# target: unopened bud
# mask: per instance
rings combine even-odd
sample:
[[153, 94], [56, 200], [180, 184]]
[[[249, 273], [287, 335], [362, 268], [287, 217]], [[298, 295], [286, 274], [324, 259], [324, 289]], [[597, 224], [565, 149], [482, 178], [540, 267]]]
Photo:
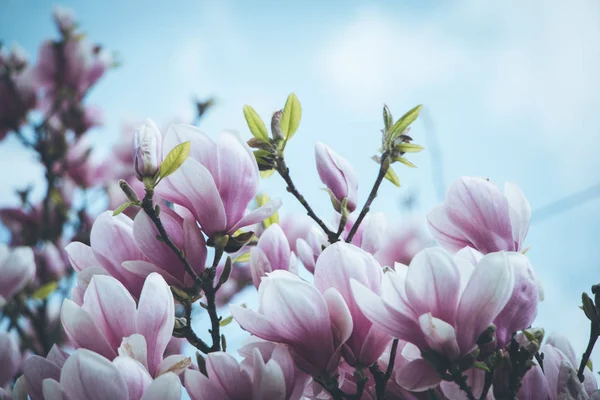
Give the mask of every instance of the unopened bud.
[[61, 33], [66, 36], [68, 34], [75, 28], [75, 18], [73, 10], [65, 7], [59, 6], [55, 6], [53, 9], [53, 16], [56, 23]]
[[284, 139], [283, 132], [282, 134], [280, 123], [281, 125], [282, 110], [278, 110], [273, 114], [271, 122], [271, 130], [273, 139], [277, 140], [280, 139]]
[[333, 204], [337, 211], [341, 211], [341, 203], [346, 199], [347, 209], [350, 213], [355, 210], [357, 201], [357, 190], [358, 184], [354, 169], [348, 161], [337, 154], [325, 144], [318, 142], [315, 147], [315, 152], [316, 164], [320, 179], [325, 184], [331, 195]]
[[187, 325], [187, 321], [186, 319], [181, 317], [176, 317], [174, 323], [174, 329], [177, 330], [181, 330], [181, 329], [186, 327]]
[[152, 120], [146, 119], [145, 123], [136, 131], [133, 142], [134, 148], [134, 168], [137, 176], [141, 181], [145, 178], [154, 178], [160, 169], [160, 164], [162, 148], [162, 137], [158, 128]]
[[130, 202], [138, 203], [139, 199], [137, 195], [133, 189], [126, 181], [121, 179], [120, 181], [119, 179], [119, 185], [121, 189], [127, 198]]

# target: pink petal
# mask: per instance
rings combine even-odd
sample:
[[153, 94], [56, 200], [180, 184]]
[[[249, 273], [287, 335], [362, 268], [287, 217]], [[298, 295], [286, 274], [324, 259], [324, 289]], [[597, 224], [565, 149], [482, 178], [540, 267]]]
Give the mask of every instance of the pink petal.
[[429, 212], [427, 216], [427, 219], [430, 231], [433, 237], [439, 242], [441, 246], [451, 252], [456, 252], [465, 247], [471, 244], [461, 231], [448, 219], [446, 208], [444, 205], [438, 205]]
[[256, 312], [237, 305], [231, 304], [230, 307], [230, 311], [233, 317], [243, 329], [254, 335], [266, 340], [275, 341], [280, 341], [282, 338], [278, 335], [276, 330], [272, 327], [268, 319]]
[[475, 269], [462, 295], [458, 306], [456, 328], [457, 326], [457, 337], [462, 352], [469, 352], [474, 347], [478, 337], [496, 317], [508, 301], [512, 293], [514, 285], [514, 272], [507, 253], [499, 252], [486, 255], [479, 263]]
[[117, 368], [109, 361], [105, 358], [89, 350], [81, 349], [74, 352], [67, 361], [62, 369], [60, 382], [66, 394], [72, 399], [104, 400], [108, 399], [121, 400], [128, 400], [128, 389]]
[[23, 366], [24, 377], [27, 381], [27, 389], [29, 394], [33, 400], [43, 400], [43, 392], [42, 383], [44, 379], [49, 378], [56, 380], [60, 379], [61, 368], [52, 362], [42, 357], [34, 355], [26, 359]]
[[456, 308], [460, 292], [460, 276], [458, 268], [452, 258], [443, 250], [439, 248], [428, 248], [418, 253], [413, 259], [407, 272], [406, 279], [406, 294], [411, 306], [417, 315], [430, 313], [435, 317], [453, 324], [456, 313]]
[[158, 366], [156, 375], [159, 376], [169, 372], [179, 375], [183, 373], [192, 363], [190, 358], [185, 356], [181, 354], [174, 354], [165, 358]]
[[191, 369], [187, 369], [184, 378], [186, 388], [189, 395], [192, 400], [203, 400], [226, 399], [227, 395], [223, 387], [216, 381], [211, 380], [201, 373]]
[[119, 356], [113, 360], [113, 364], [120, 373], [127, 387], [129, 395], [129, 399], [139, 399], [153, 380], [145, 368], [137, 361], [129, 357]]
[[[184, 245], [184, 249], [187, 260], [195, 271], [199, 274], [204, 271], [207, 257], [207, 249], [204, 237], [200, 228], [197, 224], [195, 220], [184, 218], [183, 223]], [[186, 278], [188, 275], [186, 271]]]
[[353, 321], [351, 313], [342, 296], [334, 287], [326, 289], [323, 295], [326, 301], [330, 320], [335, 333], [334, 337], [337, 339], [335, 344], [339, 345], [346, 342], [352, 334], [353, 328]]
[[410, 362], [395, 373], [395, 380], [404, 389], [412, 391], [421, 392], [434, 388], [440, 383], [441, 379], [438, 373], [433, 368], [429, 362], [423, 359], [417, 359]]
[[206, 166], [211, 171], [216, 165], [216, 143], [207, 135], [195, 126], [186, 124], [171, 124], [168, 128], [163, 141], [163, 159], [167, 156], [170, 151], [176, 146], [189, 140], [191, 144], [189, 157]]
[[181, 384], [179, 378], [174, 373], [167, 373], [160, 376], [151, 383], [140, 400], [180, 400], [182, 395], [181, 390]]
[[88, 312], [78, 306], [69, 299], [65, 299], [62, 306], [61, 315], [61, 319], [64, 330], [74, 346], [78, 348], [90, 349], [97, 353], [112, 359], [117, 356], [116, 349], [111, 346], [107, 339], [92, 318]]
[[93, 317], [96, 324], [101, 330], [113, 349], [117, 349], [124, 337], [128, 337], [136, 332], [136, 326], [135, 322], [136, 308], [135, 300], [131, 296], [131, 295], [119, 281], [112, 277], [98, 275], [93, 277], [89, 286], [85, 293], [82, 309], [88, 312]]
[[158, 365], [162, 360], [163, 354], [171, 338], [174, 324], [174, 301], [168, 285], [160, 275], [154, 273], [149, 275], [143, 287], [138, 306], [137, 319], [137, 324], [138, 332], [143, 335], [146, 339], [148, 347], [148, 365], [150, 374], [154, 374]]
[[[183, 284], [180, 280], [154, 264], [146, 261], [127, 261], [122, 263], [122, 267], [126, 270], [144, 279], [152, 273], [156, 273], [162, 276], [169, 285], [181, 285]], [[176, 262], [180, 262], [178, 258]]]
[[419, 320], [420, 326], [429, 347], [437, 352], [446, 356], [451, 360], [456, 360], [460, 355], [460, 350], [457, 341], [455, 331], [453, 326], [442, 320], [434, 317], [429, 313], [420, 316]]
[[242, 398], [248, 395], [251, 390], [251, 384], [250, 377], [240, 369], [240, 367], [236, 360], [229, 354], [222, 352], [216, 352], [208, 355], [206, 361], [206, 367], [209, 379], [219, 383], [227, 395], [227, 398]]
[[217, 232], [225, 231], [228, 223], [225, 212], [224, 206], [219, 195], [218, 189], [212, 176], [208, 170], [201, 164], [189, 157], [178, 170], [167, 178], [157, 186], [156, 190], [159, 195], [168, 200], [181, 205], [189, 209], [194, 215], [204, 230], [209, 236]]
[[146, 370], [148, 369], [147, 358], [147, 344], [145, 339], [142, 335], [138, 334], [134, 334], [129, 337], [124, 338], [118, 350], [119, 356], [127, 357], [132, 359], [140, 363]]
[[515, 241], [515, 250], [521, 250], [527, 234], [528, 232], [531, 216], [531, 207], [525, 196], [518, 186], [512, 183], [505, 183], [504, 194], [508, 201], [510, 208], [510, 215], [513, 237]]
[[67, 253], [71, 264], [75, 271], [79, 272], [89, 267], [96, 266], [100, 265], [94, 256], [93, 251], [91, 247], [80, 242], [73, 242], [65, 247]]
[[218, 160], [219, 167], [216, 175], [213, 171], [213, 176], [223, 202], [227, 218], [229, 228], [243, 217], [246, 209], [249, 203], [253, 198], [256, 193], [258, 182], [258, 169], [255, 158], [247, 144], [241, 140], [238, 134], [231, 132], [225, 131], [220, 133], [217, 144]]
[[67, 400], [69, 399], [63, 390], [60, 384], [56, 380], [52, 379], [45, 379], [42, 383], [43, 391], [43, 395], [45, 400]]
[[242, 218], [232, 227], [228, 229], [228, 233], [232, 233], [243, 227], [253, 225], [261, 222], [275, 213], [282, 205], [281, 200], [277, 199], [273, 199], [266, 204], [252, 211], [247, 214]]

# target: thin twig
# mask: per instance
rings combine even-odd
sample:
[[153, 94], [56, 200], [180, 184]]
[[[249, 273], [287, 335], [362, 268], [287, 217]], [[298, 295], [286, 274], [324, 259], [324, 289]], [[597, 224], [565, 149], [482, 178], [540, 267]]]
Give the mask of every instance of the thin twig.
[[591, 324], [589, 341], [580, 363], [578, 371], [578, 377], [580, 382], [584, 382], [584, 371], [587, 364], [591, 355], [591, 353], [598, 338], [600, 333], [599, 324], [592, 320]]
[[323, 221], [319, 218], [303, 196], [296, 187], [290, 175], [289, 170], [283, 157], [278, 157], [276, 170], [286, 183], [288, 192], [295, 196], [296, 198], [306, 210], [309, 217], [311, 217], [321, 228], [326, 234], [330, 243], [335, 243], [339, 239], [335, 232], [331, 231]]
[[369, 211], [372, 203], [376, 197], [380, 186], [390, 166], [389, 161], [388, 163], [389, 153], [385, 151], [382, 155], [380, 162], [380, 167], [378, 175], [367, 200], [364, 205], [357, 219], [349, 233], [345, 241], [349, 243], [351, 242], [359, 227], [365, 217]]

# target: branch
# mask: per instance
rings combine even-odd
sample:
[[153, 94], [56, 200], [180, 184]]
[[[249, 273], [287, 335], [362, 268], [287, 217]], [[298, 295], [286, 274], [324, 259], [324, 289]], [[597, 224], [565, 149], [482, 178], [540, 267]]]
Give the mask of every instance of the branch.
[[467, 379], [457, 367], [453, 366], [450, 370], [451, 375], [454, 381], [459, 387], [467, 396], [468, 400], [478, 400], [474, 396], [471, 389], [466, 381]]
[[297, 200], [301, 203], [306, 210], [309, 217], [310, 217], [318, 224], [328, 237], [329, 242], [333, 244], [338, 241], [338, 237], [335, 232], [331, 231], [326, 225], [315, 213], [302, 194], [297, 189], [289, 173], [289, 169], [287, 166], [283, 157], [278, 157], [276, 170], [286, 183], [288, 192], [295, 196]]
[[378, 400], [382, 400], [384, 399], [387, 383], [391, 377], [393, 371], [399, 340], [395, 338], [392, 343], [389, 362], [385, 372], [381, 371], [377, 363], [373, 364], [369, 369], [373, 375], [375, 380], [376, 398]]
[[380, 167], [378, 175], [367, 200], [364, 205], [357, 219], [347, 237], [346, 242], [350, 243], [352, 239], [356, 233], [360, 225], [370, 209], [370, 207], [376, 196], [380, 186], [387, 172], [390, 167], [389, 158], [389, 153], [385, 151], [382, 155], [380, 162]]
[[196, 285], [202, 288], [203, 281], [197, 273], [193, 269], [187, 260], [183, 252], [171, 241], [160, 219], [155, 210], [152, 202], [153, 194], [153, 189], [146, 188], [146, 194], [142, 202], [142, 207], [145, 212], [150, 218], [159, 231], [161, 240], [176, 254], [184, 266], [187, 273], [193, 278]]
[[599, 324], [595, 321], [591, 321], [590, 337], [588, 343], [587, 347], [582, 357], [577, 374], [580, 382], [584, 383], [584, 370], [588, 362], [595, 344], [600, 334]]

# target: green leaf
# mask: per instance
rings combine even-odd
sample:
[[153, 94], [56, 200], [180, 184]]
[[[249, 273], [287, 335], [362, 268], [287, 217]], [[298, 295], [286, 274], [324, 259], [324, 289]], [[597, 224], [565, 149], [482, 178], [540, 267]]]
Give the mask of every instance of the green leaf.
[[394, 147], [399, 151], [405, 153], [415, 153], [420, 152], [425, 149], [423, 148], [425, 147], [416, 144], [410, 143], [402, 143]]
[[476, 362], [473, 362], [472, 366], [475, 368], [486, 371], [486, 372], [490, 372], [490, 371], [487, 365], [483, 362], [479, 361], [474, 361]]
[[389, 168], [386, 173], [385, 178], [395, 185], [395, 186], [399, 187], [401, 186], [400, 183], [399, 179], [397, 175], [392, 168]]
[[245, 263], [250, 261], [250, 253], [249, 251], [247, 252], [242, 254], [234, 259], [234, 263]]
[[129, 207], [136, 204], [133, 202], [126, 202], [122, 204], [118, 207], [118, 208], [114, 210], [112, 215], [115, 216], [119, 215]]
[[260, 175], [262, 179], [266, 179], [273, 175], [273, 173], [276, 171], [273, 169], [268, 170], [260, 171]]
[[393, 124], [393, 117], [387, 105], [384, 105], [383, 110], [383, 118], [384, 122], [385, 132], [388, 132], [390, 128]]
[[592, 371], [593, 371], [593, 364], [591, 359], [588, 359], [587, 363], [586, 364], [587, 367]]
[[172, 149], [166, 157], [161, 165], [159, 173], [161, 179], [166, 177], [170, 175], [178, 170], [189, 155], [191, 145], [190, 141], [188, 141], [178, 145]]
[[302, 111], [300, 103], [297, 97], [293, 92], [288, 97], [282, 113], [281, 122], [281, 130], [284, 136], [286, 141], [292, 138], [299, 126], [301, 118]]
[[269, 142], [268, 132], [264, 123], [261, 118], [258, 114], [252, 107], [248, 105], [244, 105], [243, 110], [244, 115], [249, 128], [254, 137], [265, 142]]
[[422, 105], [418, 105], [409, 111], [405, 114], [392, 126], [391, 131], [391, 139], [393, 140], [394, 137], [402, 133], [411, 123], [415, 121], [419, 114], [422, 108]]
[[226, 317], [220, 321], [219, 325], [222, 327], [226, 326], [232, 322], [233, 318], [233, 316], [231, 315], [227, 317]]
[[50, 294], [56, 290], [58, 286], [58, 282], [57, 281], [53, 281], [43, 285], [34, 292], [31, 297], [35, 299], [42, 300], [47, 298]]
[[406, 165], [412, 168], [416, 168], [416, 165], [415, 165], [411, 162], [405, 158], [403, 157], [398, 157], [393, 160], [396, 161]]

